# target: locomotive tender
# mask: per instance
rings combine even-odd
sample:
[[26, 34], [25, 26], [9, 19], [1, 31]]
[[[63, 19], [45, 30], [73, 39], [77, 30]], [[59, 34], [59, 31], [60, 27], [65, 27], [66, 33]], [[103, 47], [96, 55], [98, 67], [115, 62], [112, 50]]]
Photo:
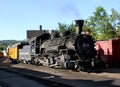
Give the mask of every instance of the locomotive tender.
[[19, 51], [18, 50], [18, 55], [16, 59], [16, 60], [20, 62], [29, 63], [37, 65], [42, 65], [50, 67], [56, 67], [70, 69], [78, 70], [95, 69], [100, 68], [104, 65], [101, 64], [104, 63], [100, 60], [97, 60], [95, 56], [96, 56], [96, 51], [94, 48], [94, 42], [90, 35], [81, 34], [82, 30], [82, 28], [84, 20], [75, 20], [76, 24], [76, 34], [75, 36], [69, 33], [71, 32], [67, 31], [61, 32], [59, 35], [58, 33], [54, 31], [50, 34], [51, 33], [45, 33], [39, 36], [32, 38], [29, 40], [29, 44], [19, 44], [19, 46], [17, 46]]

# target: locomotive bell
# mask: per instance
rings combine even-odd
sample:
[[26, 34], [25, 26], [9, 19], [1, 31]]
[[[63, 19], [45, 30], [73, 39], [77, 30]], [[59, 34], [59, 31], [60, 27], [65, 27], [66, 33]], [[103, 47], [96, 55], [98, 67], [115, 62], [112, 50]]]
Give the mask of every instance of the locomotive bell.
[[76, 31], [76, 35], [80, 35], [82, 31], [82, 27], [84, 22], [84, 20], [75, 20]]

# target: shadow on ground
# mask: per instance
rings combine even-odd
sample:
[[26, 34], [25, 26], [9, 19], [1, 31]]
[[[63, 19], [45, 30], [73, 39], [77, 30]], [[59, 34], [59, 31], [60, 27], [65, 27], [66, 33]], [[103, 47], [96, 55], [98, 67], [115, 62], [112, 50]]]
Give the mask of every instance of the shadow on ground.
[[[5, 60], [10, 61], [5, 58], [1, 58], [3, 59], [0, 59], [0, 65], [3, 66], [7, 66], [5, 65], [9, 66], [9, 68], [15, 71], [24, 72], [27, 74], [31, 75], [30, 79], [31, 77], [31, 80], [33, 75], [33, 78], [36, 77], [38, 78], [33, 80], [35, 80], [39, 82], [43, 81], [40, 79], [48, 80], [60, 83], [62, 83], [75, 87], [120, 87], [120, 84], [114, 84], [115, 80], [113, 79], [114, 80], [109, 79], [103, 80], [96, 81], [98, 80], [85, 80], [84, 78], [82, 79], [67, 79], [60, 76], [59, 75], [49, 74], [49, 71], [48, 73], [44, 73], [39, 71], [35, 71], [23, 68], [18, 68], [12, 67], [10, 66], [14, 64], [11, 64], [11, 62], [8, 63], [4, 61], [7, 61]], [[49, 86], [52, 87], [56, 87], [54, 86]]]

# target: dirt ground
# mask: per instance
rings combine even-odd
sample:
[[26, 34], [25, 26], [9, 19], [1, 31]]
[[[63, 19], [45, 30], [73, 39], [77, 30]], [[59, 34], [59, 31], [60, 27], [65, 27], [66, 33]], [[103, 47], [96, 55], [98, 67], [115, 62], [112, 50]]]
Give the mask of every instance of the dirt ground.
[[[58, 69], [53, 69], [45, 67], [43, 67], [39, 66], [39, 67], [35, 68], [37, 66], [23, 64], [14, 64], [10, 61], [12, 60], [9, 60], [9, 59], [5, 57], [6, 58], [0, 58], [0, 66], [6, 66], [19, 67], [31, 69], [37, 71], [35, 70], [39, 70], [39, 68], [40, 68], [41, 72], [43, 69], [43, 72], [48, 72], [48, 69], [50, 72], [57, 72], [60, 70]], [[106, 77], [116, 79], [120, 79], [120, 68], [107, 68], [104, 72], [100, 73], [90, 73], [88, 74], [94, 75]], [[79, 72], [82, 73], [87, 73], [85, 72]], [[65, 71], [67, 70], [62, 70]], [[72, 72], [75, 73], [77, 72]], [[54, 73], [52, 73], [52, 74], [53, 74]]]

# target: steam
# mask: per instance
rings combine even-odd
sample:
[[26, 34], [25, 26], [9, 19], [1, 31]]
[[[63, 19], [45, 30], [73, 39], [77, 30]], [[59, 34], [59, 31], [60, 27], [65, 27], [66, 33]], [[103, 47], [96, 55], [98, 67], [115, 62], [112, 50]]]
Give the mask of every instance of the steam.
[[78, 9], [75, 4], [71, 2], [70, 4], [70, 2], [68, 3], [69, 2], [66, 3], [61, 6], [61, 12], [63, 16], [76, 18], [80, 18], [80, 14]]
[[93, 1], [99, 2], [102, 0], [95, 0]]

